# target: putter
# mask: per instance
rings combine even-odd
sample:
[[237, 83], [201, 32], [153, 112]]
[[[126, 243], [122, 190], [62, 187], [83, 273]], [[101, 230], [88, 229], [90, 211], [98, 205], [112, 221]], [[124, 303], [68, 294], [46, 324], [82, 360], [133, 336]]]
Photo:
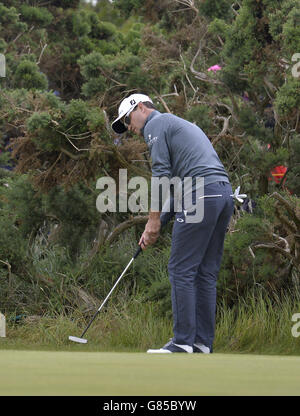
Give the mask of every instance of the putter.
[[80, 337], [69, 336], [69, 340], [75, 342], [84, 344], [87, 343], [87, 339], [83, 338], [83, 337], [98, 314], [101, 310], [117, 285], [132, 263], [142, 251], [142, 249], [139, 245], [139, 247], [134, 255], [120, 276], [117, 280], [108, 294], [104, 300], [83, 332]]

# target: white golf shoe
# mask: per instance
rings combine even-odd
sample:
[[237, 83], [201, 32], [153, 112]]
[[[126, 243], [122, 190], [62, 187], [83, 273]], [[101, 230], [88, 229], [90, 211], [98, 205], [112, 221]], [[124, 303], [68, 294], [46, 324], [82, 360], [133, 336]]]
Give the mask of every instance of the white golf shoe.
[[169, 353], [193, 353], [193, 347], [188, 345], [175, 344], [171, 339], [170, 341], [161, 348], [159, 349], [148, 349], [147, 352], [148, 353], [164, 354]]

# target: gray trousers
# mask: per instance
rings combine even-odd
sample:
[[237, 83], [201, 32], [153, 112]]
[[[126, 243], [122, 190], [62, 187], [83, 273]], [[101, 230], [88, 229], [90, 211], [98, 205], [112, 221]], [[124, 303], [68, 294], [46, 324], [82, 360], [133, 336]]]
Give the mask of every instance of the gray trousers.
[[176, 214], [172, 235], [172, 243], [171, 254], [168, 267], [171, 291], [173, 318], [174, 343], [192, 346], [195, 342], [203, 344], [212, 349], [215, 330], [216, 298], [216, 285], [222, 257], [225, 235], [234, 207], [231, 184], [224, 182], [217, 182], [204, 187], [204, 195], [223, 195], [219, 197], [204, 198], [204, 219], [198, 223], [187, 223], [184, 212]]

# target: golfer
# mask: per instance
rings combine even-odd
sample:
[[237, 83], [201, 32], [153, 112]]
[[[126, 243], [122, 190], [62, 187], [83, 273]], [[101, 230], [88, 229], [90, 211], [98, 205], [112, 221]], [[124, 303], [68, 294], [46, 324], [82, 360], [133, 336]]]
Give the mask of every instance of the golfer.
[[[185, 208], [176, 213], [173, 227], [171, 253], [168, 266], [173, 314], [173, 338], [160, 349], [149, 349], [147, 353], [211, 353], [214, 339], [216, 303], [216, 285], [222, 257], [225, 235], [233, 210], [232, 189], [225, 169], [208, 138], [202, 130], [194, 124], [169, 113], [161, 113], [156, 110], [150, 97], [143, 94], [132, 94], [120, 103], [117, 119], [112, 123], [113, 130], [120, 135], [128, 130], [143, 136], [149, 148], [152, 161], [152, 177], [183, 178], [204, 178], [204, 216], [200, 222], [188, 222]], [[150, 210], [147, 224], [139, 242], [143, 250], [154, 244], [159, 236], [161, 225], [170, 214]], [[192, 194], [194, 203], [197, 193], [197, 186], [193, 183]]]

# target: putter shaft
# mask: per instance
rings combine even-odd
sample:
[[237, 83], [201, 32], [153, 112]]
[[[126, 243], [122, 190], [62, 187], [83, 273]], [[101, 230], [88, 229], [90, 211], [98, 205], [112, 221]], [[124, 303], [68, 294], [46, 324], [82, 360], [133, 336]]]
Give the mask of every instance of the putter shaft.
[[[142, 251], [142, 248], [139, 246], [136, 252], [129, 262], [124, 270], [117, 280], [108, 294], [94, 315], [83, 332], [80, 337], [81, 340], [85, 334], [94, 320], [105, 304], [123, 276], [132, 263]], [[69, 337], [70, 340], [77, 342], [81, 342], [83, 343], [82, 341], [78, 341], [74, 340], [79, 338], [75, 337]]]
[[81, 335], [80, 339], [81, 338], [82, 338], [89, 328], [92, 323], [107, 301], [117, 285], [130, 266], [134, 259], [134, 257], [133, 257], [128, 264], [120, 276], [117, 280], [112, 288], [100, 306], [87, 326]]

